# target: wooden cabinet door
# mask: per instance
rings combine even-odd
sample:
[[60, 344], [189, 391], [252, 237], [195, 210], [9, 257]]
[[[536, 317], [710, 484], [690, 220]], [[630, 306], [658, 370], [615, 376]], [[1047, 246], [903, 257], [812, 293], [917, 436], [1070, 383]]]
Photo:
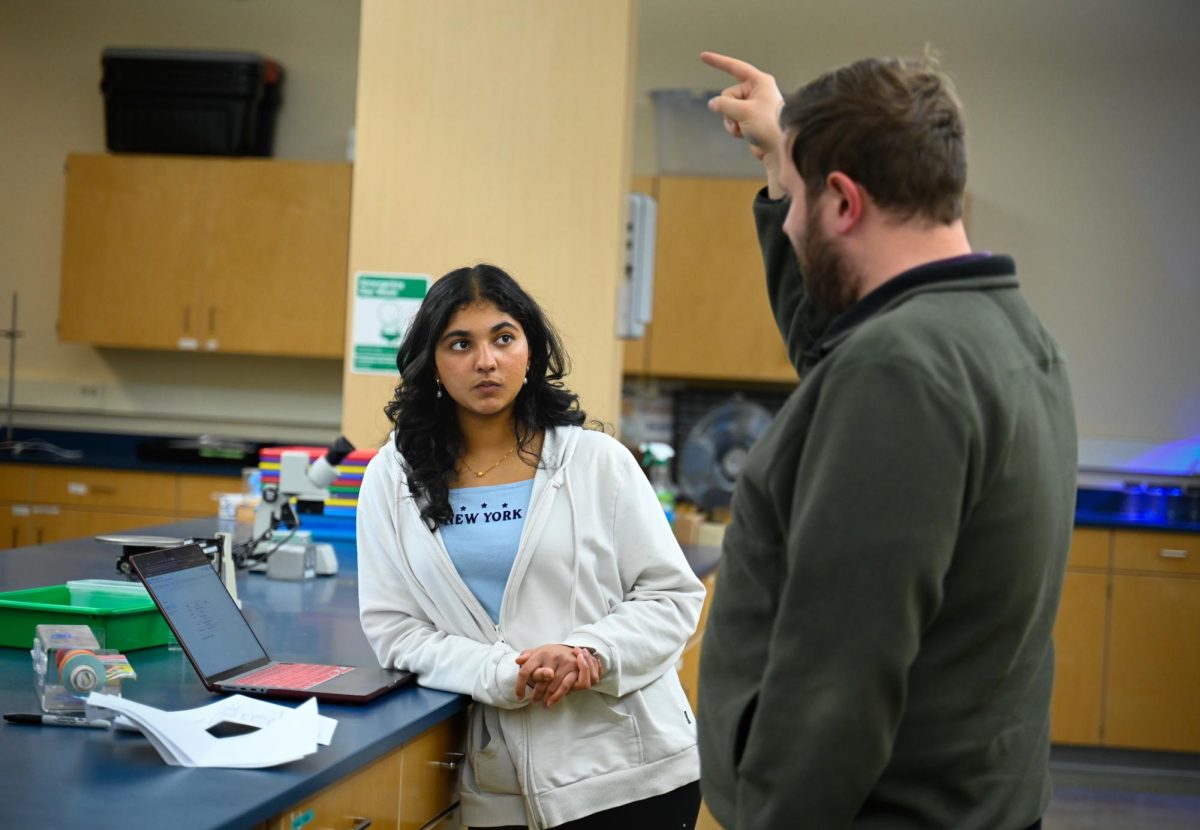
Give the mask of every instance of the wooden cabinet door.
[[372, 830], [394, 830], [398, 827], [400, 760], [401, 750], [389, 754], [294, 806], [269, 825], [274, 830], [291, 830], [296, 827], [317, 828], [347, 828], [363, 826], [363, 820], [369, 820]]
[[717, 572], [713, 571], [703, 578], [706, 594], [695, 631], [688, 641], [677, 663], [678, 674], [688, 700], [694, 712], [698, 712], [698, 691], [699, 669], [704, 631], [715, 588]]
[[363, 826], [369, 820], [372, 830], [417, 830], [434, 824], [434, 820], [449, 817], [456, 802], [458, 766], [462, 756], [466, 717], [464, 712], [434, 726], [402, 747], [352, 774], [296, 805], [267, 824], [271, 830], [290, 830], [295, 827], [344, 828]]
[[29, 504], [0, 504], [0, 550], [9, 549], [31, 544], [29, 532]]
[[463, 758], [466, 714], [460, 714], [430, 729], [404, 747], [401, 756], [399, 830], [420, 830], [451, 809], [457, 800], [457, 786], [459, 771]]
[[1104, 658], [1107, 618], [1108, 574], [1069, 571], [1065, 578], [1062, 597], [1054, 630], [1055, 660], [1054, 686], [1051, 707], [1051, 738], [1054, 743], [1097, 745], [1101, 740], [1102, 689], [1104, 681]]
[[1200, 575], [1200, 534], [1147, 531], [1119, 531], [1114, 534], [1113, 555], [1114, 569], [1128, 571], [1150, 571], [1168, 574], [1181, 574]]
[[699, 668], [702, 645], [702, 638], [696, 637], [689, 641], [677, 663], [677, 668], [680, 681], [693, 712], [698, 712], [698, 686]]
[[218, 515], [220, 493], [241, 493], [243, 485], [240, 477], [180, 474], [178, 478], [178, 497], [176, 515], [183, 517], [212, 517]]
[[28, 465], [10, 464], [2, 464], [0, 468], [0, 501], [13, 501], [20, 502], [27, 501], [31, 498], [32, 478], [34, 467]]
[[341, 358], [344, 348], [351, 177], [350, 164], [242, 159], [209, 161], [208, 239], [201, 254], [204, 258], [201, 319], [201, 349], [239, 353]]
[[147, 513], [160, 512], [159, 521], [164, 523], [173, 515], [176, 507], [175, 481], [173, 474], [114, 470], [94, 468], [40, 468], [34, 474], [33, 499], [35, 503], [93, 508], [128, 508]]
[[1112, 623], [1110, 641], [1104, 743], [1110, 746], [1193, 752], [1200, 751], [1200, 709], [1195, 702], [1200, 683], [1200, 580], [1193, 577], [1115, 574], [1112, 579]]
[[197, 279], [201, 267], [196, 252], [206, 234], [206, 163], [205, 159], [123, 155], [71, 155], [67, 162], [59, 320], [59, 339], [110, 346], [176, 349], [193, 344], [198, 330]]
[[343, 352], [351, 166], [343, 163], [158, 156], [72, 154], [68, 162], [59, 317], [59, 338], [108, 346], [340, 358]]
[[753, 199], [763, 185], [762, 180], [662, 177], [657, 180], [658, 214], [653, 322], [647, 336], [647, 374], [666, 377], [793, 382], [797, 381], [766, 297], [764, 271], [752, 213]]
[[[119, 533], [165, 523], [170, 520], [170, 516], [132, 511], [91, 510], [62, 508], [56, 505], [33, 505], [29, 523], [28, 539], [23, 544], [41, 544], [104, 534]], [[114, 566], [120, 551], [115, 545], [113, 551]]]
[[695, 830], [723, 830], [720, 824], [713, 817], [704, 802], [702, 800], [699, 814], [695, 826]]
[[1110, 553], [1112, 547], [1113, 531], [1099, 528], [1077, 528], [1073, 532], [1067, 567], [1074, 568], [1086, 568], [1107, 569], [1109, 565]]

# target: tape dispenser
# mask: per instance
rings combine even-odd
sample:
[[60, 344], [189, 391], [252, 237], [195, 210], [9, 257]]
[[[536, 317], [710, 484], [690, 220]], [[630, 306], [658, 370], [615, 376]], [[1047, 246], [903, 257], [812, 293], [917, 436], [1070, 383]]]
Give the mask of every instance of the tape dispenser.
[[84, 711], [86, 698], [93, 691], [120, 695], [122, 681], [137, 678], [124, 655], [102, 648], [91, 628], [85, 625], [44, 625], [37, 625], [31, 654], [37, 687], [43, 710], [47, 712], [61, 712]]

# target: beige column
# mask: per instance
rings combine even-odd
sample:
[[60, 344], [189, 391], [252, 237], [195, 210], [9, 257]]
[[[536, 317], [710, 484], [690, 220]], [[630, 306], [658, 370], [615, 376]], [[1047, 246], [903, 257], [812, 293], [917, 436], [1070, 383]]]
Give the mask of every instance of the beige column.
[[[620, 346], [614, 335], [616, 287], [624, 266], [624, 225], [630, 161], [635, 14], [633, 0], [363, 0], [362, 9], [349, 270], [441, 274], [466, 264], [489, 261], [510, 271], [548, 310], [563, 336], [574, 366], [568, 381], [589, 414], [615, 425], [619, 414]], [[376, 447], [386, 439], [388, 425], [380, 410], [391, 395], [397, 377], [353, 373], [349, 316], [341, 430], [359, 447]]]

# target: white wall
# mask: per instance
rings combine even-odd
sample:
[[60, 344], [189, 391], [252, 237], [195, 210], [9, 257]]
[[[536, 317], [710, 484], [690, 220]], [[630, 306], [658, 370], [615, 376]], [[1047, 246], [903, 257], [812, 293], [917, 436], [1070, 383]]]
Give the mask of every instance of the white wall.
[[635, 168], [642, 173], [655, 171], [653, 114], [645, 93], [653, 88], [725, 86], [719, 74], [697, 61], [701, 49], [725, 51], [756, 63], [776, 75], [788, 92], [826, 69], [871, 54], [917, 55], [928, 41], [941, 52], [943, 66], [954, 78], [967, 109], [970, 170], [968, 229], [975, 247], [1014, 255], [1027, 296], [1068, 352], [1086, 461], [1126, 464], [1155, 445], [1176, 442], [1154, 460], [1177, 467], [1197, 458], [1200, 433], [1200, 169], [1194, 149], [1200, 129], [1196, 60], [1200, 5], [1192, 0], [1004, 0], [863, 0], [643, 2], [641, 14]]
[[[217, 355], [101, 349], [56, 340], [63, 191], [63, 164], [68, 151], [101, 152], [105, 149], [100, 54], [108, 46], [232, 49], [256, 51], [280, 60], [286, 71], [283, 105], [277, 122], [275, 156], [293, 159], [345, 159], [347, 132], [354, 121], [359, 0], [3, 0], [0, 4], [0, 101], [4, 102], [0, 150], [0, 328], [9, 328], [11, 292], [19, 291], [21, 339], [17, 342], [17, 425], [169, 432], [213, 431], [266, 440], [331, 440], [340, 420], [340, 361], [267, 359]], [[7, 382], [7, 349], [3, 349], [3, 376]]]
[[[832, 66], [872, 53], [917, 54], [928, 41], [939, 49], [967, 107], [971, 169], [969, 230], [975, 247], [1014, 254], [1026, 292], [1070, 356], [1085, 453], [1121, 461], [1159, 444], [1190, 458], [1200, 437], [1200, 171], [1191, 148], [1200, 129], [1194, 54], [1200, 6], [1192, 0], [904, 0], [640, 0], [634, 165], [638, 172], [655, 172], [654, 127], [646, 91], [663, 87], [715, 88], [724, 82], [696, 58], [701, 49], [723, 50], [759, 63], [790, 89]], [[107, 44], [251, 48], [279, 58], [290, 70], [276, 153], [288, 158], [341, 158], [353, 112], [358, 13], [357, 0], [3, 0], [0, 4], [0, 97], [6, 109], [0, 145], [0, 327], [6, 327], [9, 289], [20, 289], [23, 306], [18, 372], [31, 394], [64, 406], [83, 405], [78, 381], [99, 383], [110, 412], [152, 411], [178, 415], [178, 401], [203, 399], [220, 411], [268, 421], [276, 414], [338, 424], [339, 363], [94, 350], [54, 340], [61, 219], [61, 164], [67, 151], [103, 149], [98, 54]]]

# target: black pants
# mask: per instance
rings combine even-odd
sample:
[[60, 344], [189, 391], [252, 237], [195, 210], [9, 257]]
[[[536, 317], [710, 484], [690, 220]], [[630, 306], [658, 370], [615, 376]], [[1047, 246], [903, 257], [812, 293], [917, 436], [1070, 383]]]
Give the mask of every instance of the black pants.
[[[634, 802], [597, 813], [558, 826], [553, 830], [612, 830], [616, 828], [654, 828], [658, 830], [693, 830], [698, 815], [701, 798], [698, 781], [665, 794]], [[471, 830], [526, 830], [523, 826], [507, 826], [498, 828], [471, 828]]]

